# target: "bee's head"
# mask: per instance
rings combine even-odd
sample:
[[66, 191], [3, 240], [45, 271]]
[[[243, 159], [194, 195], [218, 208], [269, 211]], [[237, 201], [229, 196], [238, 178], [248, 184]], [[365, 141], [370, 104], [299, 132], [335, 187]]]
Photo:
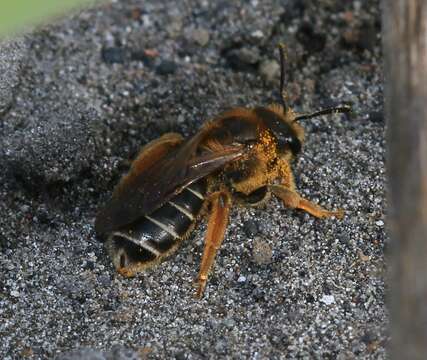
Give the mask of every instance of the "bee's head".
[[279, 154], [291, 153], [293, 157], [297, 156], [300, 153], [304, 139], [304, 131], [302, 127], [293, 120], [295, 117], [295, 113], [289, 108], [286, 113], [283, 110], [283, 106], [277, 104], [273, 104], [268, 107], [259, 107], [254, 109], [256, 116], [261, 119], [265, 127], [274, 137], [276, 141]]
[[295, 113], [287, 104], [287, 95], [284, 87], [285, 81], [285, 68], [286, 48], [283, 44], [279, 44], [281, 73], [280, 80], [280, 92], [281, 104], [274, 104], [266, 108], [256, 108], [255, 111], [263, 120], [265, 125], [273, 134], [277, 140], [279, 152], [284, 152], [289, 149], [294, 157], [301, 151], [302, 144], [304, 140], [304, 129], [298, 122], [302, 120], [308, 119], [328, 114], [350, 112], [352, 108], [348, 105], [342, 105], [323, 109], [312, 113], [302, 114]]

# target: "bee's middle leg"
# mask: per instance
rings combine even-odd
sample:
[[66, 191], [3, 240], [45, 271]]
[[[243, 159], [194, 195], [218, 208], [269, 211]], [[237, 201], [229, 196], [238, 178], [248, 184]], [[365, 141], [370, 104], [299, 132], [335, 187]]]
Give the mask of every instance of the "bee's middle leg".
[[344, 211], [341, 209], [334, 211], [329, 211], [314, 203], [304, 198], [296, 192], [282, 185], [269, 185], [268, 187], [276, 196], [280, 198], [287, 207], [292, 208], [301, 209], [318, 218], [335, 217], [341, 219], [344, 215]]
[[219, 191], [212, 194], [210, 197], [211, 210], [207, 228], [203, 255], [197, 282], [198, 282], [196, 297], [201, 298], [205, 289], [209, 272], [214, 263], [216, 254], [222, 243], [224, 238], [231, 206], [231, 197], [229, 193], [225, 191]]

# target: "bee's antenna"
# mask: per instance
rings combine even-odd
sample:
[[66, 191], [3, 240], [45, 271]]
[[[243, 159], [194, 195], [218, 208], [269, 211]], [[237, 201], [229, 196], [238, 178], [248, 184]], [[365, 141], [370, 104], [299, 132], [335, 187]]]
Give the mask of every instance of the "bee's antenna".
[[284, 115], [286, 113], [288, 108], [287, 101], [287, 96], [286, 92], [284, 88], [285, 78], [285, 60], [287, 57], [287, 49], [285, 45], [281, 43], [281, 44], [278, 45], [279, 49], [280, 57], [280, 66], [281, 70], [280, 79], [280, 95], [283, 107], [283, 111]]
[[301, 120], [309, 119], [312, 118], [324, 115], [338, 113], [344, 113], [351, 112], [351, 106], [346, 104], [340, 106], [328, 108], [312, 113], [306, 114], [302, 114], [298, 116], [295, 117], [294, 122]]

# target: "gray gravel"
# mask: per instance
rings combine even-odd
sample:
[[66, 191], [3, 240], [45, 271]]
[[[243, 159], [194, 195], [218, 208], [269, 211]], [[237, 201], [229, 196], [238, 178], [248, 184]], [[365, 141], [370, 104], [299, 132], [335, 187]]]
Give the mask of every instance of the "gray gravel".
[[24, 38], [3, 40], [0, 44], [0, 114], [2, 114], [10, 108], [12, 104], [14, 96], [14, 91], [18, 84], [23, 65], [23, 63], [28, 55], [27, 52], [27, 44]]
[[[74, 15], [19, 39], [0, 44], [0, 236], [0, 358], [5, 359], [128, 359], [161, 358], [191, 359], [212, 358], [328, 358], [333, 359], [386, 358], [388, 316], [385, 304], [385, 196], [383, 91], [379, 1], [279, 1], [215, 2], [188, 0], [176, 1], [115, 1]], [[135, 279], [124, 279], [115, 272], [101, 242], [96, 239], [93, 227], [96, 210], [111, 194], [112, 189], [142, 145], [168, 131], [178, 131], [189, 136], [207, 119], [232, 106], [266, 104], [277, 99], [278, 79], [276, 43], [285, 42], [289, 48], [288, 92], [292, 103], [299, 112], [345, 101], [353, 104], [354, 114], [325, 117], [306, 122], [307, 138], [303, 153], [294, 167], [298, 187], [303, 195], [329, 208], [345, 208], [345, 220], [317, 220], [304, 213], [284, 208], [276, 198], [260, 209], [233, 208], [228, 233], [202, 301], [194, 299], [193, 281], [199, 268], [205, 225], [201, 224], [175, 257]]]

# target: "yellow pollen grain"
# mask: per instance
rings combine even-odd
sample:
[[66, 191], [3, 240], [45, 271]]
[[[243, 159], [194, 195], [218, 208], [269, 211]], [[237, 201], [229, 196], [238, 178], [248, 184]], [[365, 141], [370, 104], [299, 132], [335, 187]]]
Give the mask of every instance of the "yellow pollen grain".
[[276, 142], [273, 136], [267, 131], [263, 131], [260, 135], [260, 141], [256, 144], [255, 149], [258, 158], [262, 161], [266, 163], [267, 163], [275, 159], [277, 156]]

